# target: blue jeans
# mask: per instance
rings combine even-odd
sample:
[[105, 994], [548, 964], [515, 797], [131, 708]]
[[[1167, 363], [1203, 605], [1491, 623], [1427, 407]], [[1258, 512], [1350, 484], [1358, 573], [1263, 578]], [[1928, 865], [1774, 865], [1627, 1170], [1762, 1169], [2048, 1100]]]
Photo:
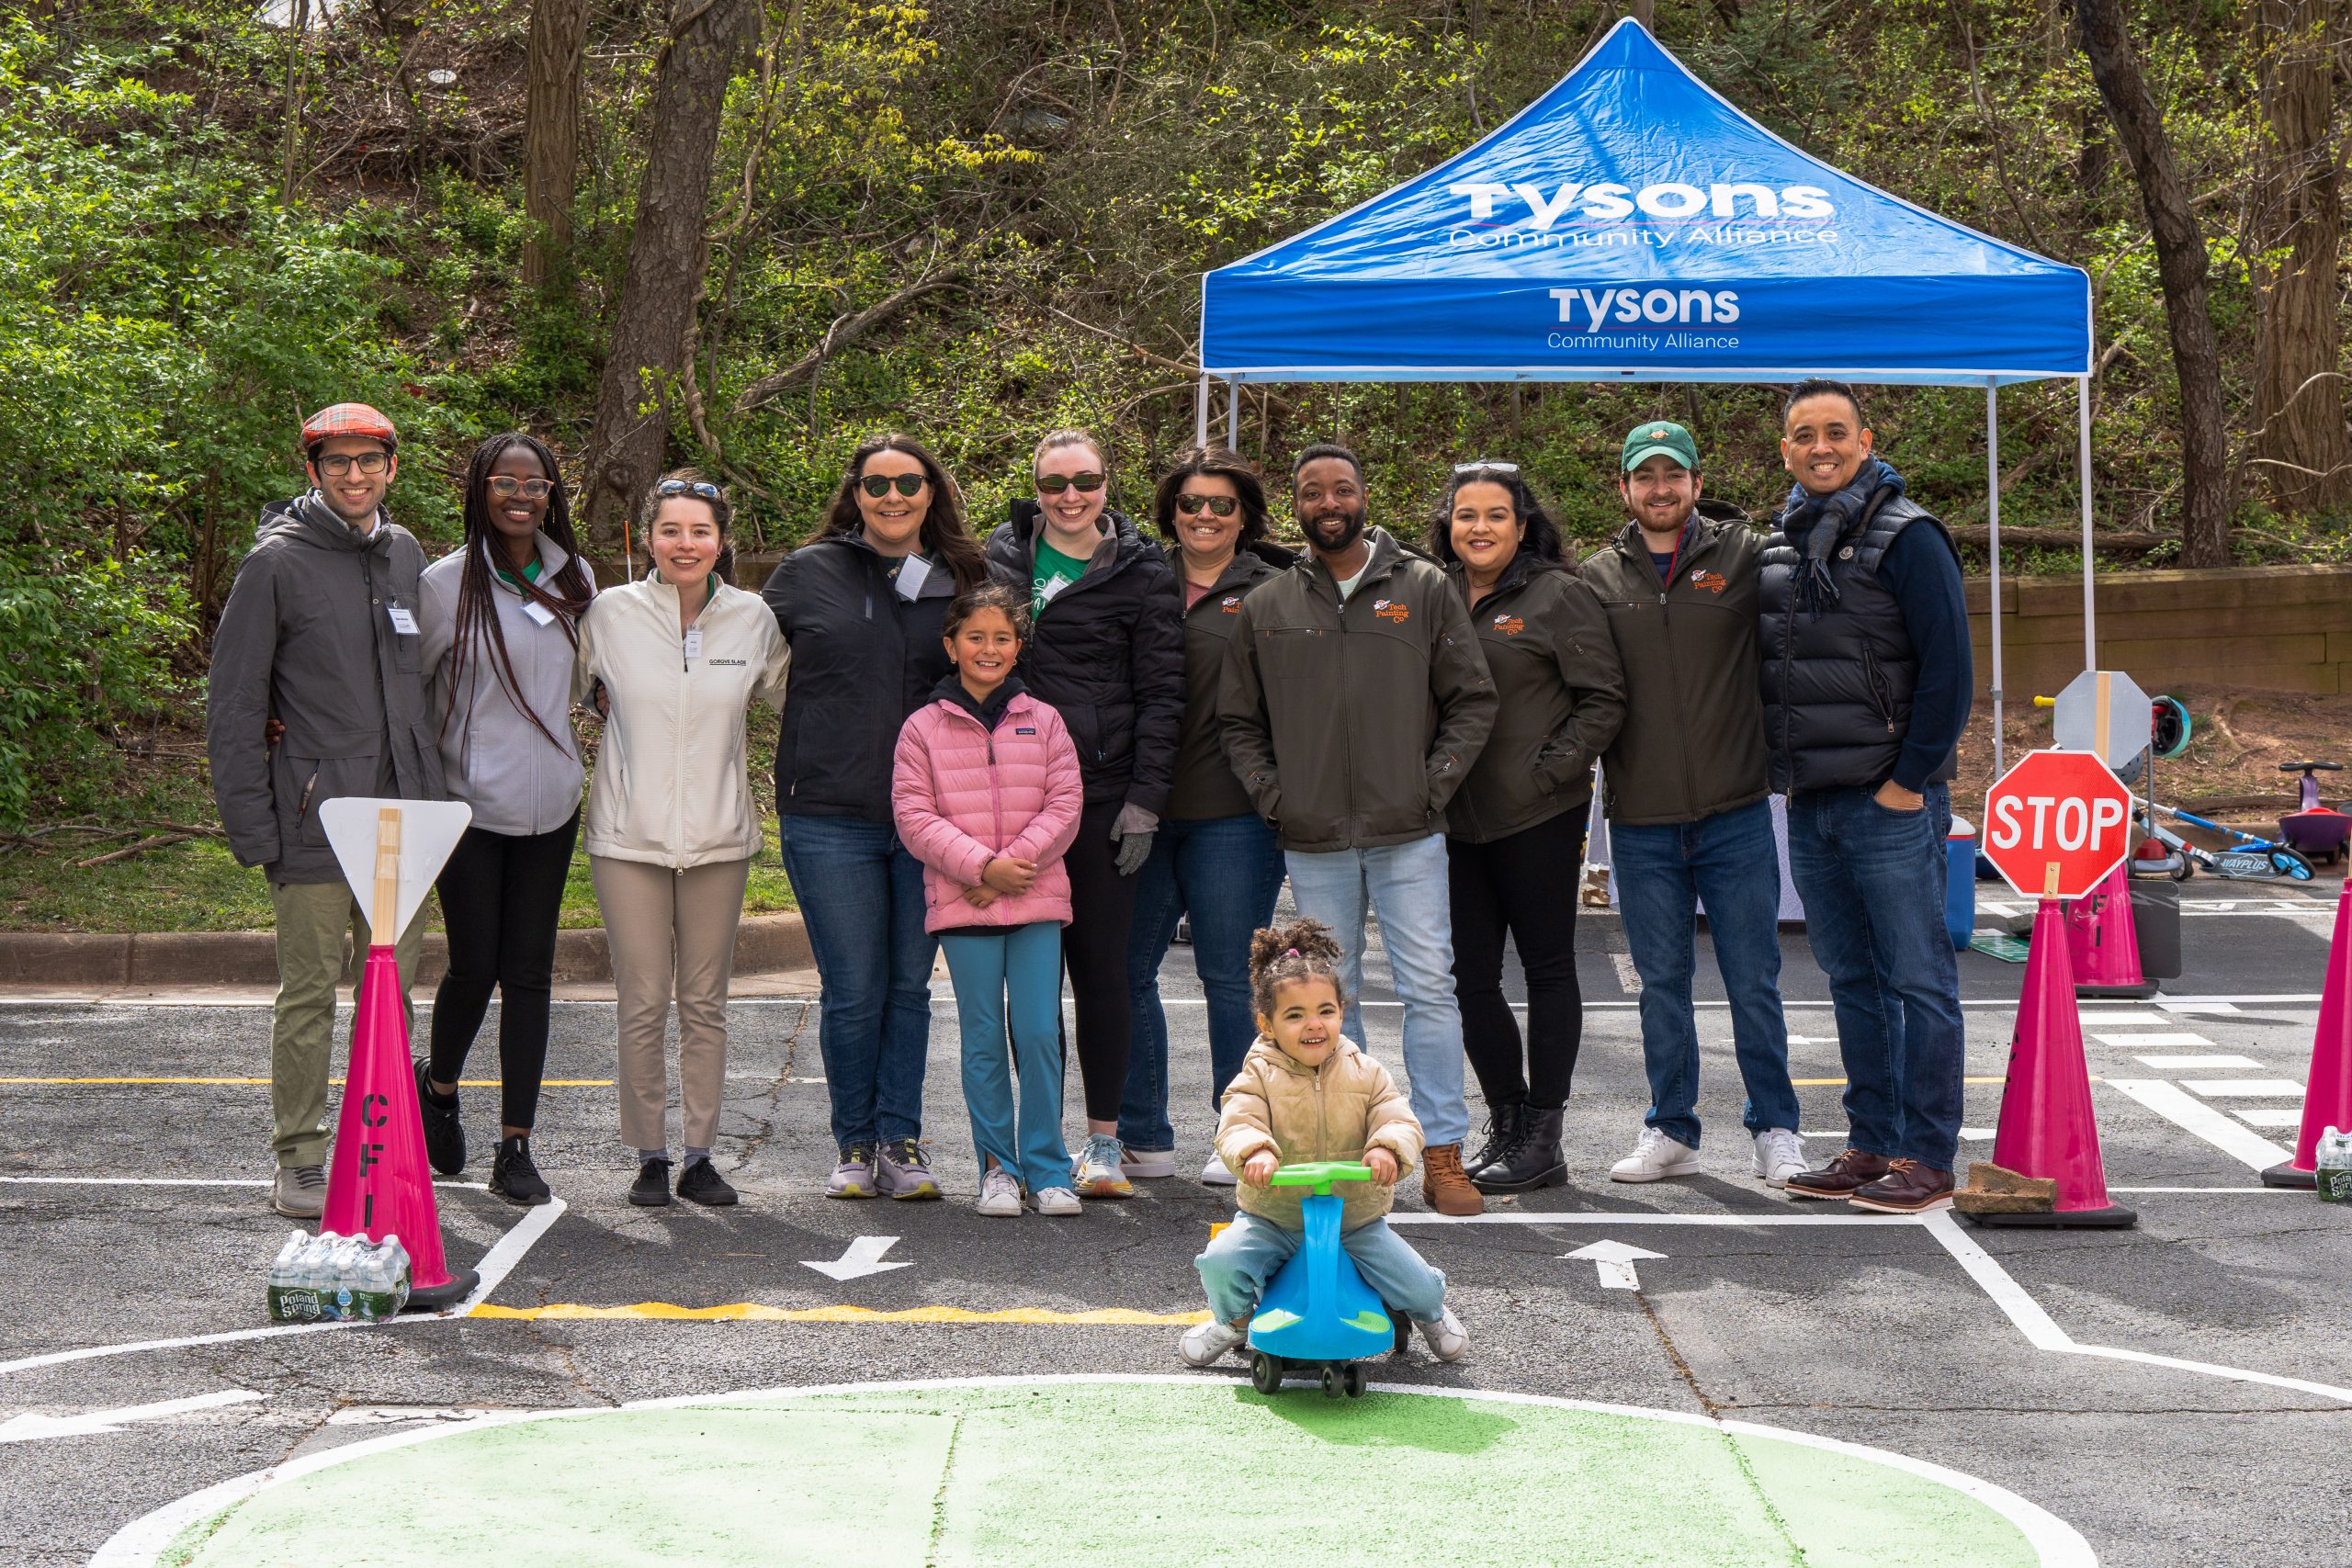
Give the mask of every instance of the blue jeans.
[[1913, 1159], [1936, 1170], [1953, 1170], [1962, 1104], [1964, 1043], [1954, 953], [1944, 921], [1950, 801], [1948, 785], [1932, 784], [1921, 810], [1905, 813], [1879, 806], [1871, 788], [1824, 789], [1790, 797], [1791, 875], [1804, 904], [1812, 952], [1828, 979], [1848, 1084], [1844, 1098], [1851, 1146], [1865, 1153]]
[[899, 843], [892, 827], [851, 817], [785, 815], [778, 819], [784, 865], [806, 925], [820, 979], [820, 1045], [831, 1100], [832, 1140], [842, 1149], [920, 1136], [930, 1023], [930, 981], [936, 944], [923, 928], [925, 910], [922, 865]]
[[1403, 1005], [1402, 1051], [1411, 1105], [1430, 1146], [1459, 1145], [1469, 1130], [1464, 1090], [1464, 1031], [1452, 976], [1453, 954], [1448, 860], [1443, 837], [1436, 835], [1398, 845], [1317, 853], [1284, 852], [1297, 912], [1329, 925], [1343, 951], [1341, 977], [1346, 1010], [1343, 1032], [1362, 1048], [1367, 1045], [1359, 1004], [1367, 906], [1377, 916], [1396, 992]]
[[1717, 965], [1730, 1003], [1736, 1061], [1747, 1096], [1741, 1122], [1749, 1132], [1799, 1127], [1799, 1103], [1789, 1075], [1787, 1033], [1779, 988], [1779, 862], [1769, 802], [1762, 801], [1685, 824], [1611, 825], [1610, 836], [1625, 938], [1642, 987], [1639, 1003], [1645, 1072], [1654, 1100], [1645, 1122], [1689, 1147], [1699, 1147], [1702, 1130], [1696, 1111], [1700, 1058], [1692, 1000], [1697, 905], [1704, 901]]
[[[1303, 1235], [1258, 1216], [1240, 1213], [1195, 1260], [1215, 1319], [1228, 1324], [1254, 1311], [1265, 1285], [1299, 1247]], [[1436, 1322], [1443, 1313], [1445, 1278], [1394, 1231], [1383, 1216], [1342, 1235], [1340, 1243], [1366, 1281], [1389, 1307], [1420, 1322]]]
[[1193, 961], [1205, 993], [1212, 1073], [1208, 1097], [1213, 1109], [1240, 1066], [1256, 1034], [1248, 969], [1253, 931], [1270, 924], [1285, 867], [1274, 831], [1253, 814], [1221, 818], [1160, 821], [1149, 858], [1136, 875], [1136, 907], [1130, 932], [1128, 968], [1133, 1045], [1118, 1124], [1119, 1138], [1130, 1148], [1148, 1151], [1173, 1150], [1174, 1134], [1168, 1116], [1168, 1032], [1158, 976], [1182, 918], [1190, 914]]
[[[1064, 1067], [1060, 1041], [1061, 926], [1052, 919], [1016, 927], [943, 931], [939, 936], [956, 991], [961, 1031], [962, 1081], [975, 1148], [984, 1171], [989, 1161], [1016, 1176], [1032, 1192], [1072, 1186], [1072, 1164], [1061, 1133]], [[1010, 1080], [1006, 1043], [1009, 1028], [1018, 1088]]]

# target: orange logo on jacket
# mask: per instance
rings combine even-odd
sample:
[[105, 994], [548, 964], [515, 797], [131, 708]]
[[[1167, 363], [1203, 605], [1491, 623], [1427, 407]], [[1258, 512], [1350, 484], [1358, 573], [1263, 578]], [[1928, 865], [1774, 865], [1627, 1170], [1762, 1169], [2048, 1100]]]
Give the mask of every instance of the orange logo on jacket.
[[1374, 611], [1375, 617], [1401, 625], [1409, 618], [1409, 608], [1399, 603], [1386, 599], [1379, 599], [1374, 602]]
[[1516, 637], [1524, 631], [1524, 619], [1505, 613], [1497, 615], [1493, 623], [1494, 628], [1510, 637]]
[[1238, 606], [1242, 601], [1242, 595], [1235, 594], [1225, 596], [1221, 602], [1222, 613], [1238, 614]]
[[1690, 580], [1696, 589], [1703, 590], [1719, 596], [1728, 586], [1727, 579], [1724, 575], [1701, 569], [1693, 571]]

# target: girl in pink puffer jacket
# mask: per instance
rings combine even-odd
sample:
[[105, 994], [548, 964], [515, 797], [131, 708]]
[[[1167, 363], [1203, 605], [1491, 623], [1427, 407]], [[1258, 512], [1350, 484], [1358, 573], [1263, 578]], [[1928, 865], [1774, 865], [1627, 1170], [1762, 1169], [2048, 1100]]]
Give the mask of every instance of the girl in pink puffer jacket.
[[[953, 978], [961, 1024], [963, 1088], [983, 1176], [978, 1208], [986, 1216], [1018, 1217], [1025, 1196], [1042, 1213], [1075, 1214], [1080, 1210], [1061, 1132], [1063, 1066], [1059, 1043], [1061, 929], [1071, 918], [1069, 882], [1061, 859], [1078, 830], [1083, 794], [1077, 754], [1057, 712], [1029, 695], [1013, 671], [1028, 626], [1027, 602], [1007, 587], [989, 583], [961, 595], [947, 612], [944, 640], [955, 669], [901, 729], [895, 754], [891, 807], [899, 838], [925, 868], [926, 931], [937, 934]], [[1020, 1081], [1016, 1109], [1006, 1054], [1008, 1025]]]

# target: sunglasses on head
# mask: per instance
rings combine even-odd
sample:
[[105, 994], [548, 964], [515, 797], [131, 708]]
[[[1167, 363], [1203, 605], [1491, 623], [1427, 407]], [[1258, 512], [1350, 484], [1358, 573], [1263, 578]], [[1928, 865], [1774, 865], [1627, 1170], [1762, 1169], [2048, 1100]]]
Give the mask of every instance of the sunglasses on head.
[[721, 491], [718, 486], [707, 481], [671, 479], [660, 481], [655, 488], [656, 498], [668, 498], [684, 495], [716, 503], [722, 500]]
[[1053, 495], [1073, 488], [1083, 493], [1091, 493], [1102, 488], [1106, 479], [1104, 473], [1089, 471], [1067, 476], [1057, 474], [1041, 475], [1036, 478], [1036, 488], [1041, 494]]
[[878, 499], [888, 494], [895, 488], [899, 495], [910, 498], [919, 493], [927, 482], [927, 477], [920, 473], [909, 473], [891, 476], [870, 474], [860, 477], [859, 485], [867, 496]]
[[1216, 517], [1223, 518], [1234, 515], [1238, 504], [1238, 500], [1230, 496], [1193, 494], [1188, 492], [1180, 494], [1175, 501], [1179, 511], [1188, 513], [1197, 513], [1204, 509]]
[[1484, 470], [1492, 472], [1515, 474], [1519, 471], [1519, 465], [1510, 462], [1481, 460], [1454, 465], [1453, 471], [1457, 476]]
[[492, 495], [504, 499], [511, 498], [518, 494], [530, 501], [541, 501], [548, 497], [553, 488], [552, 481], [545, 479], [522, 479], [510, 476], [493, 476], [487, 480], [487, 488]]

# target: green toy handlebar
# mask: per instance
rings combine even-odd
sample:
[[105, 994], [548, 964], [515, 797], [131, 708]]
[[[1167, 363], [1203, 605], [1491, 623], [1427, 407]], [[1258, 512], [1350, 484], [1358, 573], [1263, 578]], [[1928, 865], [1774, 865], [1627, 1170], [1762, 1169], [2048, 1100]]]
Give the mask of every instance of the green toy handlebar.
[[1271, 1178], [1271, 1185], [1286, 1187], [1302, 1186], [1314, 1188], [1317, 1195], [1329, 1196], [1332, 1183], [1346, 1180], [1372, 1180], [1373, 1173], [1363, 1163], [1345, 1161], [1296, 1163], [1278, 1168]]

